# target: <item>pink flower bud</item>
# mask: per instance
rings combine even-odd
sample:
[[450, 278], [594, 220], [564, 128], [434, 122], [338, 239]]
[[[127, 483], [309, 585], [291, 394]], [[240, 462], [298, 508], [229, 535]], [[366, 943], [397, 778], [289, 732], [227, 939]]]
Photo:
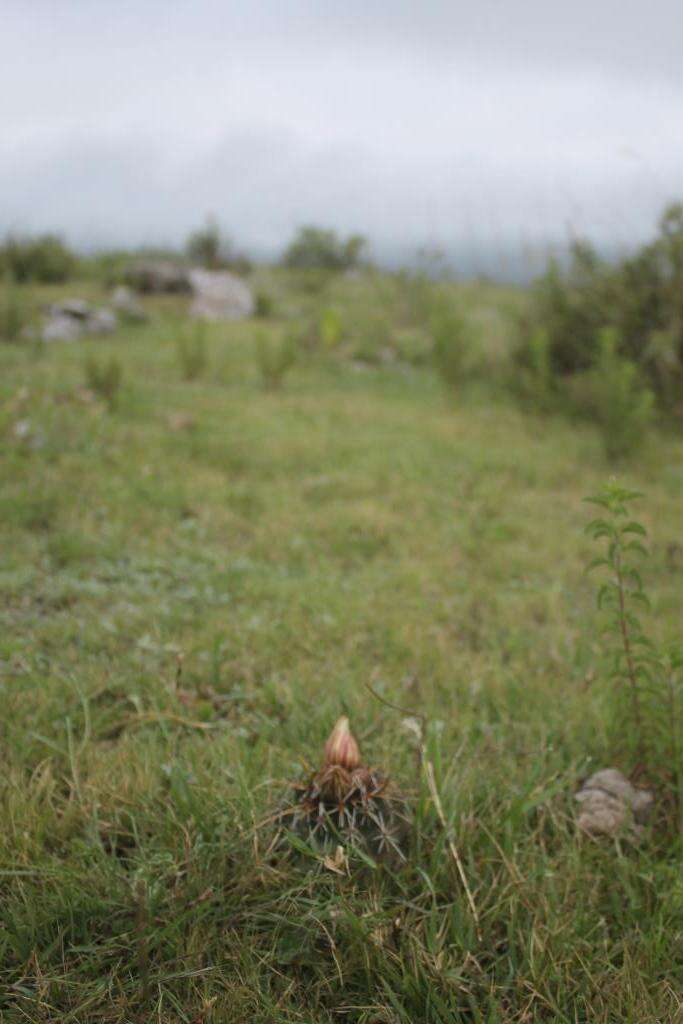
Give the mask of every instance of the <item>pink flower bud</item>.
[[338, 765], [350, 771], [358, 768], [361, 762], [359, 746], [350, 731], [348, 718], [343, 716], [338, 719], [325, 745], [325, 764], [330, 765]]

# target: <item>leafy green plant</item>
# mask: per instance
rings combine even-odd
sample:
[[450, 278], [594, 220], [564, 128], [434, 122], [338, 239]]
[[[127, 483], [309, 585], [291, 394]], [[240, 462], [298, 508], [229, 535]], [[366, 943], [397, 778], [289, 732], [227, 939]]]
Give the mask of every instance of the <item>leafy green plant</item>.
[[643, 382], [635, 364], [619, 355], [619, 335], [615, 328], [603, 328], [599, 335], [597, 360], [593, 369], [587, 374], [578, 379], [573, 395], [580, 411], [594, 421], [600, 429], [606, 454], [609, 459], [617, 460], [628, 456], [641, 445], [653, 420], [654, 412], [654, 396], [650, 388]]
[[245, 254], [236, 251], [230, 239], [223, 235], [215, 217], [210, 216], [203, 227], [192, 233], [187, 240], [185, 250], [189, 259], [209, 269], [229, 269], [236, 273], [245, 274], [251, 270], [251, 262]]
[[281, 387], [286, 376], [296, 363], [299, 357], [299, 347], [296, 335], [291, 332], [280, 338], [270, 336], [266, 331], [259, 331], [256, 337], [256, 355], [258, 367], [264, 387], [268, 390], [276, 390]]
[[12, 278], [8, 275], [0, 293], [0, 340], [11, 342], [19, 340], [25, 327], [29, 324], [29, 306], [24, 293], [16, 284]]
[[362, 260], [366, 242], [361, 235], [352, 235], [345, 239], [339, 238], [335, 231], [311, 226], [301, 228], [292, 242], [284, 253], [282, 262], [287, 267], [305, 270], [325, 269], [331, 271], [340, 271], [359, 266]]
[[258, 290], [255, 295], [255, 307], [254, 312], [256, 317], [262, 319], [267, 319], [273, 316], [275, 305], [272, 297], [269, 293], [262, 290]]
[[382, 309], [365, 311], [355, 316], [354, 321], [349, 327], [349, 331], [351, 343], [349, 353], [356, 361], [370, 365], [378, 365], [394, 361], [396, 356], [393, 344], [393, 326], [390, 318]]
[[0, 249], [0, 269], [9, 274], [19, 283], [32, 281], [49, 284], [64, 282], [72, 276], [76, 268], [76, 258], [57, 236], [48, 234], [35, 238], [24, 238], [10, 235]]
[[189, 327], [182, 329], [179, 334], [177, 345], [177, 351], [179, 363], [183, 379], [187, 381], [197, 380], [206, 370], [208, 363], [206, 336], [206, 324], [202, 321], [197, 321]]
[[116, 357], [112, 356], [107, 360], [90, 355], [84, 364], [86, 387], [105, 401], [109, 411], [114, 411], [117, 406], [123, 375], [122, 365]]
[[683, 655], [676, 646], [660, 649], [645, 629], [640, 616], [650, 605], [636, 561], [649, 555], [643, 543], [647, 533], [642, 523], [632, 517], [629, 506], [642, 495], [611, 482], [598, 495], [584, 499], [600, 509], [602, 514], [588, 524], [587, 531], [594, 540], [605, 544], [605, 552], [590, 563], [588, 570], [601, 570], [604, 577], [597, 594], [598, 607], [605, 617], [604, 634], [608, 639], [609, 677], [613, 685], [615, 715], [615, 732], [638, 768], [668, 776], [679, 807], [683, 781], [683, 766], [681, 762], [681, 716], [683, 697]]
[[449, 388], [458, 388], [472, 368], [473, 346], [471, 331], [466, 319], [457, 311], [444, 303], [439, 305], [432, 315], [430, 325], [434, 348], [434, 359], [437, 370]]
[[525, 345], [517, 350], [513, 359], [512, 380], [513, 390], [528, 404], [543, 412], [548, 412], [556, 406], [558, 401], [558, 380], [553, 373], [550, 356], [550, 341], [547, 329], [543, 327], [536, 327], [525, 341]]
[[329, 307], [323, 310], [318, 323], [318, 335], [323, 349], [328, 350], [336, 348], [339, 344], [342, 338], [343, 332], [343, 322], [339, 310], [334, 307]]
[[681, 304], [681, 276], [683, 272], [683, 207], [674, 204], [664, 211], [656, 238], [627, 258], [616, 263], [603, 259], [587, 242], [575, 241], [565, 268], [553, 261], [534, 287], [529, 313], [520, 319], [521, 337], [520, 348], [524, 349], [537, 326], [545, 329], [549, 340], [549, 359], [553, 374], [564, 377], [588, 371], [598, 360], [601, 331], [610, 326], [618, 331], [616, 354], [636, 365], [642, 376], [653, 389], [661, 406], [670, 409], [678, 406], [683, 390], [683, 318]]

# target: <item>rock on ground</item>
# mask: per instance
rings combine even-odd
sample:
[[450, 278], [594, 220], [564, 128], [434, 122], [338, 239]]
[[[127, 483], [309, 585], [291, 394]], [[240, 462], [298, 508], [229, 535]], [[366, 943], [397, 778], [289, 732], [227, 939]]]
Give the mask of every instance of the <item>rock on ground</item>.
[[73, 341], [86, 336], [111, 333], [116, 330], [118, 322], [114, 311], [104, 308], [94, 308], [84, 300], [70, 299], [49, 307], [40, 334], [41, 339], [45, 342], [62, 341]]
[[124, 284], [115, 288], [111, 295], [110, 301], [114, 310], [127, 321], [136, 322], [143, 322], [147, 320], [147, 314], [139, 302], [131, 289]]
[[191, 289], [188, 270], [169, 261], [159, 260], [137, 261], [126, 269], [125, 275], [126, 283], [140, 293], [189, 293]]
[[651, 812], [654, 801], [653, 795], [650, 791], [634, 787], [618, 769], [610, 768], [598, 771], [587, 780], [574, 798], [580, 803], [580, 811], [577, 820], [578, 829], [592, 836], [605, 835], [609, 836], [626, 835], [635, 839], [639, 838]]
[[82, 326], [79, 320], [70, 316], [61, 314], [53, 311], [49, 313], [42, 327], [40, 334], [41, 339], [45, 342], [62, 341], [72, 341], [76, 340], [82, 336], [83, 332]]
[[200, 269], [193, 269], [188, 273], [194, 297], [190, 310], [192, 316], [209, 320], [239, 320], [252, 316], [255, 308], [254, 297], [248, 285], [238, 277], [226, 271], [211, 271]]

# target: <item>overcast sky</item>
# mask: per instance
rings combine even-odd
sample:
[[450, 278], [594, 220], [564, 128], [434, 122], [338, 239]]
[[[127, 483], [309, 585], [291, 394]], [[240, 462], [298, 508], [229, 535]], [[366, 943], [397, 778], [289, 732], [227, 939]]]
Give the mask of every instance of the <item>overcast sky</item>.
[[72, 0], [0, 0], [0, 230], [59, 230], [77, 245], [177, 243], [211, 211], [239, 244], [262, 253], [276, 252], [299, 224], [312, 222], [367, 234], [379, 253], [431, 244], [479, 249], [533, 245], [574, 232], [622, 246], [649, 233], [664, 202], [683, 194], [683, 23], [681, 0], [443, 0]]

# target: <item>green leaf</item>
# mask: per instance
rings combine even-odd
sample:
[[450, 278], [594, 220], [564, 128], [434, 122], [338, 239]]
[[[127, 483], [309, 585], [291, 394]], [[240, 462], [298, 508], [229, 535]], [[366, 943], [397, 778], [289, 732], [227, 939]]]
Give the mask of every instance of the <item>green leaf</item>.
[[610, 562], [606, 558], [602, 557], [596, 557], [588, 564], [585, 571], [588, 573], [599, 567], [610, 567]]
[[637, 541], [630, 541], [623, 546], [623, 551], [633, 551], [643, 556], [644, 557], [648, 557], [649, 553], [645, 547]]
[[647, 536], [647, 531], [641, 524], [636, 521], [631, 521], [621, 528], [621, 533], [623, 534], [630, 533], [637, 534], [641, 536]]

